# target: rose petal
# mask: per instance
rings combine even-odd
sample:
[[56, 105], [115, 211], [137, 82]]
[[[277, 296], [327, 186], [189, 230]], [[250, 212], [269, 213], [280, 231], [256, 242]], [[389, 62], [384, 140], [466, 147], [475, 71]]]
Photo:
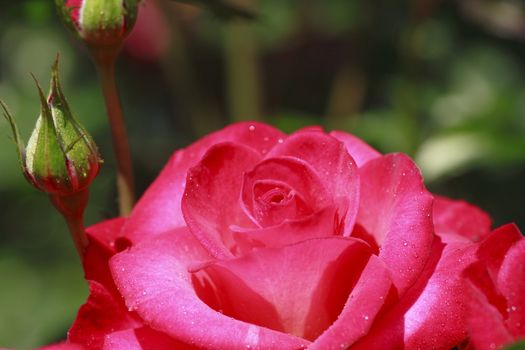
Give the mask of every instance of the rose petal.
[[285, 334], [232, 319], [213, 310], [198, 298], [193, 288], [187, 266], [208, 260], [212, 257], [203, 249], [198, 241], [186, 230], [180, 229], [144, 241], [128, 250], [114, 256], [110, 263], [115, 280], [128, 306], [136, 311], [149, 326], [170, 336], [198, 348], [213, 349], [266, 349], [300, 348], [308, 345], [307, 341]]
[[413, 161], [404, 154], [392, 154], [367, 162], [361, 169], [361, 201], [357, 221], [359, 230], [374, 238], [376, 243], [380, 248], [380, 256], [391, 271], [394, 284], [398, 289], [401, 296], [407, 288], [414, 283], [421, 272], [430, 253], [433, 238], [432, 209], [432, 197], [425, 187], [420, 173]]
[[478, 260], [465, 271], [469, 295], [467, 302], [469, 308], [468, 321], [469, 329], [473, 345], [481, 349], [497, 348], [512, 341], [525, 336], [525, 329], [523, 325], [525, 321], [525, 287], [523, 282], [525, 277], [525, 240], [515, 225], [509, 224], [496, 229], [492, 234], [483, 241], [477, 252]]
[[82, 344], [91, 349], [101, 349], [106, 335], [115, 331], [137, 327], [142, 325], [139, 319], [134, 315], [128, 312], [124, 306], [120, 298], [116, 300], [111, 292], [106, 289], [103, 285], [95, 281], [89, 281], [90, 294], [86, 303], [80, 308], [76, 319], [68, 333], [68, 340], [74, 343]]
[[118, 218], [116, 219], [108, 220], [98, 224], [89, 227], [85, 230], [88, 236], [89, 244], [86, 250], [83, 263], [84, 270], [86, 279], [96, 281], [112, 289], [113, 284], [113, 280], [109, 271], [108, 262], [109, 258], [116, 253], [115, 242], [120, 235], [120, 232], [125, 222], [125, 218]]
[[237, 259], [215, 262], [194, 273], [197, 292], [207, 304], [233, 318], [307, 339], [313, 340], [332, 324], [342, 310], [344, 304], [371, 255], [368, 247], [363, 241], [338, 237], [331, 238], [313, 239], [277, 249], [271, 248], [261, 249]]
[[392, 284], [388, 271], [380, 259], [372, 255], [359, 280], [349, 296], [343, 310], [334, 323], [319, 337], [315, 341], [308, 349], [313, 350], [345, 349], [349, 347], [368, 332], [373, 323], [376, 316], [383, 306], [391, 289]]
[[235, 250], [234, 244], [229, 227], [233, 225], [244, 227], [255, 227], [246, 215], [239, 204], [243, 175], [247, 171], [251, 170], [260, 160], [260, 156], [251, 149], [244, 146], [230, 143], [222, 143], [214, 146], [208, 151], [199, 164], [189, 170], [186, 188], [182, 204], [182, 210], [187, 224], [191, 231], [206, 249], [216, 258], [226, 258], [232, 256], [231, 250]]
[[434, 196], [433, 218], [435, 231], [442, 239], [444, 243], [455, 241], [471, 241], [476, 242], [480, 241], [491, 232], [492, 221], [489, 215], [480, 209], [462, 200], [453, 200], [440, 196]]
[[[60, 344], [55, 344], [43, 347], [40, 347], [39, 350], [86, 350], [88, 349], [83, 346], [78, 344], [68, 343], [58, 343]], [[6, 350], [8, 349], [2, 348], [0, 348], [0, 350]]]
[[493, 231], [491, 235], [486, 238], [481, 244], [477, 253], [478, 259], [484, 263], [493, 281], [497, 281], [498, 275], [507, 251], [517, 242], [523, 238], [518, 228], [513, 224], [508, 224], [500, 227]]
[[374, 149], [365, 142], [355, 136], [342, 131], [330, 131], [330, 136], [334, 137], [342, 142], [345, 146], [347, 151], [354, 160], [357, 166], [361, 167], [367, 162], [373, 159], [381, 157], [381, 153]]
[[424, 270], [418, 280], [400, 299], [392, 308], [383, 315], [366, 336], [355, 344], [352, 350], [377, 349], [395, 349], [399, 348], [412, 349], [449, 349], [462, 342], [466, 337], [466, 309], [465, 304], [466, 292], [462, 277], [463, 272], [467, 266], [475, 260], [475, 245], [462, 243], [452, 243], [445, 246], [436, 237], [431, 254]]
[[339, 228], [334, 226], [337, 222], [335, 206], [331, 206], [315, 213], [305, 219], [286, 221], [279, 225], [260, 229], [245, 229], [232, 227], [232, 233], [240, 254], [250, 253], [254, 248], [269, 247], [279, 247], [296, 243], [309, 239], [329, 236], [338, 232]]
[[357, 213], [359, 204], [359, 176], [355, 162], [348, 153], [343, 143], [332, 137], [321, 132], [301, 130], [289, 136], [284, 143], [276, 145], [268, 154], [266, 158], [287, 156], [295, 157], [304, 161], [310, 165], [316, 172], [329, 193], [339, 208], [339, 216], [343, 219], [344, 227], [343, 231], [349, 235], [353, 227]]
[[234, 124], [201, 139], [185, 149], [177, 151], [170, 159], [168, 163], [154, 182], [144, 194], [134, 208], [123, 230], [123, 235], [133, 241], [137, 241], [148, 235], [159, 234], [177, 227], [185, 226], [185, 221], [181, 209], [181, 201], [185, 188], [187, 171], [199, 162], [208, 149], [215, 144], [223, 142], [235, 142], [248, 147], [262, 155], [267, 152], [276, 144], [283, 141], [286, 137], [284, 133], [268, 125], [255, 122], [243, 122]]
[[[262, 227], [278, 225], [286, 219], [299, 219], [319, 210], [333, 203], [331, 196], [327, 195], [326, 189], [314, 170], [306, 163], [300, 159], [289, 157], [267, 159], [256, 165], [254, 169], [245, 174], [241, 193], [242, 202], [247, 213]], [[284, 203], [271, 203], [263, 197], [269, 193], [256, 193], [258, 189], [262, 192], [267, 188], [276, 188], [289, 189], [288, 198], [283, 198]]]
[[477, 350], [486, 350], [499, 349], [502, 345], [512, 342], [512, 337], [506, 328], [504, 320], [499, 310], [490, 304], [483, 293], [471, 283], [467, 290], [468, 292], [468, 329], [471, 345]]
[[140, 328], [123, 330], [109, 334], [105, 339], [103, 350], [170, 350], [174, 349], [181, 350], [190, 350], [195, 348], [175, 340], [162, 333], [153, 330], [147, 327], [142, 327]]
[[510, 248], [506, 255], [500, 268], [497, 280], [497, 285], [502, 294], [507, 298], [507, 310], [508, 314], [506, 322], [508, 329], [513, 336], [517, 338], [525, 338], [525, 238], [521, 238], [520, 241]]

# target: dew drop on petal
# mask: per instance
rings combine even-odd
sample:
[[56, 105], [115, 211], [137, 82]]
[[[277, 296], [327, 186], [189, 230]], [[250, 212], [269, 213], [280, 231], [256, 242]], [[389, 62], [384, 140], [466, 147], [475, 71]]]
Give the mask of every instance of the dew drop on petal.
[[248, 129], [250, 130], [248, 131], [254, 131], [255, 130], [255, 126], [254, 125], [250, 125]]

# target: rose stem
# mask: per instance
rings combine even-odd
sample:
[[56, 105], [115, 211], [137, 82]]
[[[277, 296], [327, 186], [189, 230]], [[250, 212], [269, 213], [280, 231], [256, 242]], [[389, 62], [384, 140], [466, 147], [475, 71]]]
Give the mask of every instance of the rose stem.
[[[239, 19], [230, 19], [226, 21], [224, 31], [224, 47], [226, 80], [226, 88], [228, 101], [229, 115], [234, 121], [251, 120], [262, 120], [261, 106], [260, 69], [258, 65], [258, 48], [257, 41], [252, 29], [252, 23]], [[244, 0], [244, 3], [251, 8], [255, 8], [255, 0]]]
[[81, 260], [84, 261], [85, 251], [88, 245], [88, 239], [85, 230], [83, 219], [84, 211], [87, 205], [89, 194], [87, 188], [77, 193], [67, 196], [51, 195], [49, 196], [52, 203], [55, 207], [62, 215], [66, 222], [77, 251]]
[[114, 151], [117, 165], [117, 183], [119, 210], [120, 215], [126, 216], [130, 213], [134, 203], [134, 187], [132, 163], [123, 113], [118, 93], [115, 77], [115, 68], [116, 54], [94, 54], [96, 65], [99, 73], [111, 131]]

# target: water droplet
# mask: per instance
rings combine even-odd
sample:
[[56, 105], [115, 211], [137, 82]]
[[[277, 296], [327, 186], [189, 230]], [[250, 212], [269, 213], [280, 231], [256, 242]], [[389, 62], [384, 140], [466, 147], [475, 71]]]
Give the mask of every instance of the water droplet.
[[121, 267], [121, 271], [124, 272], [125, 270], [124, 266], [122, 269]]
[[255, 130], [255, 126], [254, 125], [250, 125], [248, 129], [250, 130], [248, 131], [254, 131]]
[[406, 246], [404, 247], [408, 246], [408, 242], [404, 241], [403, 244], [403, 246]]
[[264, 141], [266, 142], [269, 141], [269, 137], [264, 137], [263, 140]]
[[144, 290], [142, 293], [143, 296], [146, 296], [147, 294], [146, 290], [145, 292]]
[[276, 141], [281, 144], [285, 141], [281, 138], [280, 138]]
[[370, 319], [369, 318], [369, 316], [365, 315], [362, 317], [366, 320]]

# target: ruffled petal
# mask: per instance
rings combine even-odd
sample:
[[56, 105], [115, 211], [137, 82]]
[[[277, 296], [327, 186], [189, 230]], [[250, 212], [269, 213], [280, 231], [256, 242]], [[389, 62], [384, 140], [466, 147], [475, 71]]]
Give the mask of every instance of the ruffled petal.
[[356, 163], [358, 167], [362, 167], [365, 163], [373, 159], [381, 157], [381, 153], [376, 150], [360, 139], [355, 136], [342, 131], [331, 131], [330, 135], [341, 141], [345, 145], [346, 149], [350, 155]]
[[244, 122], [231, 125], [219, 131], [212, 133], [186, 148], [178, 151], [172, 156], [157, 178], [144, 194], [134, 208], [124, 228], [124, 235], [133, 241], [137, 241], [146, 236], [159, 234], [180, 226], [185, 226], [185, 221], [181, 209], [181, 201], [185, 188], [187, 171], [197, 164], [212, 145], [224, 142], [235, 142], [250, 148], [262, 156], [276, 144], [284, 140], [287, 136], [277, 129], [265, 124], [254, 122]]
[[306, 162], [314, 169], [325, 186], [328, 193], [339, 208], [339, 215], [342, 219], [343, 227], [342, 231], [349, 235], [353, 227], [359, 206], [359, 176], [355, 162], [348, 153], [343, 143], [332, 137], [321, 132], [302, 130], [289, 136], [284, 143], [276, 145], [268, 154], [266, 158], [275, 157], [295, 157]]
[[361, 169], [361, 201], [357, 221], [359, 237], [364, 238], [368, 237], [374, 240], [371, 245], [377, 244], [380, 251], [379, 255], [390, 269], [394, 283], [400, 295], [413, 284], [420, 274], [430, 253], [432, 241], [434, 237], [432, 219], [432, 197], [425, 187], [419, 170], [410, 158], [403, 154], [392, 154], [367, 162]]
[[212, 263], [195, 272], [196, 291], [207, 304], [233, 318], [307, 339], [313, 340], [332, 324], [341, 311], [346, 300], [370, 257], [370, 249], [363, 241], [338, 237], [332, 237], [305, 241], [278, 249], [268, 248], [261, 249], [237, 259]]
[[244, 212], [239, 204], [244, 173], [252, 169], [260, 159], [259, 154], [247, 147], [231, 143], [222, 143], [214, 146], [208, 151], [199, 164], [189, 170], [186, 189], [182, 204], [182, 208], [186, 222], [190, 230], [206, 249], [216, 258], [225, 258], [233, 256], [230, 250], [234, 250], [234, 244], [229, 226], [233, 225], [244, 227], [254, 227], [254, 225]]
[[335, 350], [346, 349], [356, 342], [360, 338], [367, 334], [373, 323], [377, 314], [384, 306], [391, 291], [392, 285], [389, 273], [381, 260], [375, 256], [371, 256], [359, 280], [349, 296], [341, 313], [333, 324], [319, 337], [315, 341], [309, 348], [309, 350]]
[[285, 334], [242, 322], [226, 316], [212, 309], [198, 298], [194, 290], [188, 270], [190, 266], [209, 260], [211, 256], [187, 230], [179, 230], [163, 234], [136, 245], [130, 249], [114, 256], [110, 263], [115, 280], [128, 306], [137, 312], [150, 327], [183, 342], [199, 348], [214, 349], [269, 349], [294, 349], [308, 346], [308, 341]]
[[491, 232], [492, 221], [489, 215], [480, 209], [462, 200], [454, 200], [439, 196], [434, 196], [433, 218], [435, 231], [445, 243], [456, 241], [466, 241], [479, 242]]

